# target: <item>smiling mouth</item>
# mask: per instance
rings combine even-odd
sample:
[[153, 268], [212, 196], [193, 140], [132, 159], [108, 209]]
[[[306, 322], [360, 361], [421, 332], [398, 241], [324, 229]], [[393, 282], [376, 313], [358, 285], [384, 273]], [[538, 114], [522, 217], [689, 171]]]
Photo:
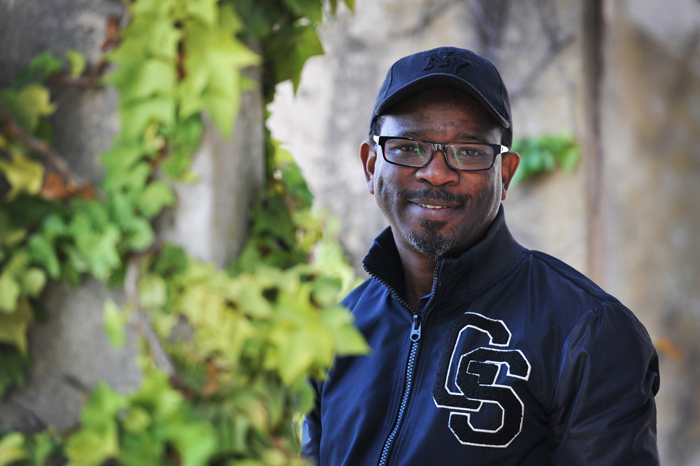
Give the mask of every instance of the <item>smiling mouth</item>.
[[419, 203], [418, 205], [424, 208], [437, 210], [449, 208], [448, 206], [440, 206], [425, 204], [421, 204]]

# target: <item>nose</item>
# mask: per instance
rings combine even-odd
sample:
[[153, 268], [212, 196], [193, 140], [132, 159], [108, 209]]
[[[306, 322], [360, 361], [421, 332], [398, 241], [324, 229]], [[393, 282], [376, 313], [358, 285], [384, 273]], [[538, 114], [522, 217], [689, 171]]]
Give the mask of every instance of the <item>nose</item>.
[[425, 181], [434, 186], [440, 186], [448, 184], [457, 184], [459, 181], [459, 173], [451, 168], [447, 164], [446, 157], [443, 151], [438, 149], [434, 153], [428, 165], [417, 170], [416, 177], [421, 181]]

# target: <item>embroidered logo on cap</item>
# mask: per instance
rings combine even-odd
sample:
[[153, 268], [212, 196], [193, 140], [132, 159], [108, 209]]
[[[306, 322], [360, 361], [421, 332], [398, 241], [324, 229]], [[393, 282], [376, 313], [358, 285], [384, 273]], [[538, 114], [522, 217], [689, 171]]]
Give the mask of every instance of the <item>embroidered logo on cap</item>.
[[447, 71], [451, 71], [455, 73], [461, 74], [461, 71], [464, 67], [472, 65], [469, 61], [460, 57], [455, 57], [453, 51], [442, 51], [444, 52], [432, 53], [428, 58], [428, 60], [423, 70], [428, 70], [432, 69], [436, 66], [439, 68], [447, 68]]

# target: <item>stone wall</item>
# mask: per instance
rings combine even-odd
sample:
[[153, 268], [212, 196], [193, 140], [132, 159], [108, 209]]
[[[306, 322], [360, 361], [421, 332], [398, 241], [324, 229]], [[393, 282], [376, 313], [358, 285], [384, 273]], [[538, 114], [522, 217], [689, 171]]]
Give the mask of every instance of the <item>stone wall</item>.
[[[659, 445], [664, 466], [700, 465], [700, 396], [698, 392], [700, 332], [700, 151], [698, 126], [700, 122], [700, 4], [692, 0], [609, 0], [604, 11], [607, 24], [603, 124], [606, 165], [606, 195], [607, 283], [601, 284], [631, 308], [647, 327], [661, 354], [662, 389], [657, 397]], [[464, 47], [491, 54], [511, 92], [515, 137], [532, 136], [570, 131], [581, 140], [584, 132], [582, 2], [573, 0], [526, 0], [522, 1], [358, 0], [355, 14], [343, 12], [322, 29], [326, 56], [310, 59], [295, 97], [289, 85], [281, 85], [272, 107], [272, 135], [283, 141], [296, 157], [315, 194], [318, 207], [330, 209], [341, 221], [341, 239], [361, 275], [361, 261], [375, 235], [387, 224], [366, 188], [357, 148], [366, 137], [373, 101], [390, 64], [407, 54], [445, 44]], [[585, 272], [587, 251], [584, 172], [581, 166], [572, 174], [547, 174], [513, 188], [505, 205], [508, 223], [517, 239], [525, 246], [547, 252]], [[507, 9], [507, 15], [485, 16], [500, 32], [484, 35], [483, 11], [496, 5]], [[560, 39], [561, 51], [551, 54], [553, 39]], [[678, 359], [674, 346], [684, 353]]]

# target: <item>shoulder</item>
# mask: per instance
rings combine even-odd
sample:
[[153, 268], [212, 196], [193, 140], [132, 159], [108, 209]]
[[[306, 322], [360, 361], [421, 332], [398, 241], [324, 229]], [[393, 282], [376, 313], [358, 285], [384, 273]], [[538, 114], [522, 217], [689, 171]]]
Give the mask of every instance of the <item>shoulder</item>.
[[593, 345], [600, 349], [604, 347], [610, 350], [615, 348], [631, 355], [644, 353], [650, 355], [655, 352], [647, 330], [634, 314], [616, 298], [605, 291], [580, 272], [560, 260], [539, 251], [528, 251], [531, 257], [532, 274], [538, 290], [546, 289], [558, 304], [556, 308], [558, 318], [569, 322], [565, 347], [568, 351]]
[[531, 268], [530, 279], [536, 282], [542, 282], [546, 284], [546, 289], [565, 298], [570, 294], [579, 295], [588, 302], [588, 307], [596, 307], [593, 303], [611, 303], [620, 304], [619, 300], [612, 296], [583, 274], [571, 266], [556, 258], [540, 251], [526, 250], [530, 260], [526, 262]]
[[594, 341], [602, 336], [617, 339], [617, 343], [635, 346], [641, 345], [650, 350], [651, 340], [645, 328], [635, 315], [616, 298], [605, 291], [582, 273], [558, 259], [538, 251], [527, 251], [527, 258], [518, 268], [518, 279], [525, 287], [534, 311], [546, 314], [549, 328], [558, 328], [565, 347], [570, 347], [576, 340], [587, 339]]

